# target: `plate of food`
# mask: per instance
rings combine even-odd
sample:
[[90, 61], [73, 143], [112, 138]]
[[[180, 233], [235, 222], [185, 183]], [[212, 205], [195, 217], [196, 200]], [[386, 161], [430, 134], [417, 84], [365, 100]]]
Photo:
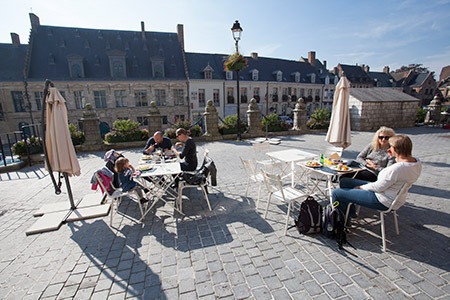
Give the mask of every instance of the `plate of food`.
[[338, 165], [334, 165], [329, 168], [331, 169], [338, 172], [350, 172], [354, 170], [352, 168], [347, 166], [347, 165], [342, 164], [342, 165], [340, 164]]
[[305, 166], [309, 167], [316, 168], [322, 167], [322, 164], [320, 162], [316, 161], [306, 161], [305, 164]]
[[138, 171], [147, 171], [152, 169], [153, 168], [152, 166], [147, 164], [142, 164], [144, 165], [140, 165], [135, 168]]

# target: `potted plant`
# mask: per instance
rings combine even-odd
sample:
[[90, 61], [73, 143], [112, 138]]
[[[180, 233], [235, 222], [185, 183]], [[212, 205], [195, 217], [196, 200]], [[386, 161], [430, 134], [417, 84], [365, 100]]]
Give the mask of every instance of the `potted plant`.
[[235, 52], [235, 53], [228, 57], [228, 58], [224, 63], [224, 69], [227, 71], [239, 71], [247, 67], [248, 62], [247, 59], [238, 52]]
[[43, 146], [42, 139], [39, 137], [32, 136], [28, 138], [17, 142], [12, 146], [12, 151], [15, 155], [19, 155], [21, 158], [25, 158], [29, 155], [39, 154], [43, 154]]

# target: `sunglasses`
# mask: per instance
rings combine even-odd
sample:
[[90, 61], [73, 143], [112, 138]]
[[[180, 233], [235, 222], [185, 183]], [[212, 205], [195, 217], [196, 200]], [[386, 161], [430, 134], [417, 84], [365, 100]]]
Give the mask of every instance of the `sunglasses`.
[[390, 136], [378, 136], [378, 139], [383, 140], [384, 139], [385, 140], [389, 140], [390, 138]]

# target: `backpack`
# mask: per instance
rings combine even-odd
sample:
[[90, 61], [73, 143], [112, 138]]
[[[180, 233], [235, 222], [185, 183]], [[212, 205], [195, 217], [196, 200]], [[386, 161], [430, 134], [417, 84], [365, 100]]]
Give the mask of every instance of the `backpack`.
[[345, 215], [337, 208], [340, 202], [334, 201], [333, 205], [329, 204], [324, 207], [322, 217], [322, 231], [325, 236], [329, 238], [336, 239], [337, 242], [340, 249], [342, 249], [344, 244], [348, 243], [350, 246], [346, 238], [346, 232], [344, 224], [345, 224]]
[[299, 232], [299, 233], [304, 234], [317, 233], [321, 232], [322, 210], [321, 206], [318, 203], [312, 196], [308, 196], [306, 200], [301, 203], [300, 210], [298, 217], [295, 221], [295, 225]]

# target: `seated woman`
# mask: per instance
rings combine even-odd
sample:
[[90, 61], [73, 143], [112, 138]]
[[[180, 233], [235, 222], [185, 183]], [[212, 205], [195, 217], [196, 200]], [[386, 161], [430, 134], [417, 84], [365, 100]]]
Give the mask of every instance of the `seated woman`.
[[[360, 164], [366, 168], [358, 172], [354, 178], [372, 182], [376, 181], [379, 173], [382, 169], [395, 163], [395, 157], [389, 156], [388, 151], [389, 143], [389, 139], [395, 135], [394, 129], [382, 126], [377, 131], [374, 135], [371, 143], [364, 148], [357, 156], [356, 161]], [[345, 174], [344, 177], [353, 177], [353, 174]]]
[[[417, 180], [421, 172], [422, 168], [421, 162], [412, 156], [412, 142], [408, 136], [401, 135], [397, 135], [389, 139], [388, 152], [390, 156], [395, 157], [396, 163], [387, 167], [380, 171], [378, 178], [375, 182], [370, 182], [358, 179], [344, 178], [340, 181], [340, 188], [333, 190], [332, 195], [332, 200], [340, 202], [338, 207], [345, 215], [348, 203], [353, 203], [376, 210], [388, 210], [391, 205], [404, 184], [412, 184]], [[350, 217], [355, 216], [354, 205], [350, 212]], [[401, 206], [406, 200], [406, 193], [400, 201]]]
[[130, 164], [128, 159], [124, 157], [121, 157], [116, 160], [115, 165], [115, 171], [119, 174], [120, 186], [123, 192], [135, 192], [138, 196], [140, 200], [141, 204], [145, 203], [149, 201], [144, 195], [143, 189], [135, 182], [131, 176], [135, 171], [134, 167]]
[[180, 147], [184, 144], [184, 149], [180, 152], [174, 149], [176, 154], [182, 159], [185, 160], [181, 164], [181, 171], [195, 171], [198, 165], [196, 145], [194, 141], [188, 134], [186, 129], [182, 128], [178, 128], [176, 131], [176, 137], [180, 142], [176, 143], [176, 147]]

